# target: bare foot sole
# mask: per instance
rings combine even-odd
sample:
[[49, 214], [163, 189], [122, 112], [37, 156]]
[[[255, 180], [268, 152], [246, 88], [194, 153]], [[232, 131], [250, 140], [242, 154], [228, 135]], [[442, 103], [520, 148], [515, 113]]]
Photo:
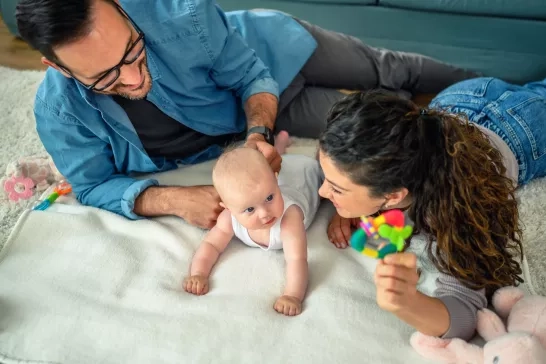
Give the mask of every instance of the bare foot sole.
[[280, 131], [275, 138], [275, 147], [280, 155], [281, 155], [285, 154], [287, 149], [292, 143], [292, 141], [289, 135], [286, 131]]

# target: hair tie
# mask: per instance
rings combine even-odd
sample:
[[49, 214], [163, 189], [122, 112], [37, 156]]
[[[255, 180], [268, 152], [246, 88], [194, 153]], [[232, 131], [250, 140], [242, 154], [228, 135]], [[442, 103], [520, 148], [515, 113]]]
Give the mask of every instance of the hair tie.
[[420, 115], [428, 115], [428, 110], [424, 108], [420, 109]]

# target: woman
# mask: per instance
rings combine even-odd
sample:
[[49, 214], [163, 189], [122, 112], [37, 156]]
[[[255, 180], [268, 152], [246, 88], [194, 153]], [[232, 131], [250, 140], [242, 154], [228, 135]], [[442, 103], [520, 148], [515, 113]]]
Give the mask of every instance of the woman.
[[491, 293], [500, 287], [522, 282], [519, 260], [522, 254], [521, 233], [514, 191], [517, 186], [546, 175], [546, 80], [522, 86], [512, 85], [497, 79], [479, 78], [458, 83], [445, 90], [432, 101], [430, 109], [420, 109], [412, 102], [382, 91], [352, 94], [337, 103], [329, 114], [327, 127], [320, 139], [319, 158], [326, 180], [318, 193], [332, 201], [337, 210], [328, 229], [329, 239], [339, 248], [346, 248], [356, 218], [395, 208], [405, 210], [414, 224], [414, 230], [428, 236], [427, 253], [440, 272], [434, 298], [416, 291], [418, 278], [415, 255], [406, 252], [390, 255], [378, 262], [375, 274], [378, 304], [426, 335], [471, 339], [476, 329], [476, 310], [486, 306]]

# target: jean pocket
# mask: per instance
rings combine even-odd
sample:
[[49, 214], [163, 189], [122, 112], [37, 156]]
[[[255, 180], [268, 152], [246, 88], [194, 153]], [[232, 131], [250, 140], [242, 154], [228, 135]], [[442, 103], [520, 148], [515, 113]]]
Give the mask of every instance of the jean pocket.
[[507, 112], [516, 122], [521, 128], [530, 144], [533, 158], [535, 161], [546, 154], [546, 99], [539, 97], [533, 97], [507, 110]]
[[452, 96], [463, 95], [475, 97], [483, 97], [486, 93], [488, 89], [489, 85], [495, 78], [476, 78], [459, 82], [447, 88], [438, 95], [443, 97], [446, 96]]

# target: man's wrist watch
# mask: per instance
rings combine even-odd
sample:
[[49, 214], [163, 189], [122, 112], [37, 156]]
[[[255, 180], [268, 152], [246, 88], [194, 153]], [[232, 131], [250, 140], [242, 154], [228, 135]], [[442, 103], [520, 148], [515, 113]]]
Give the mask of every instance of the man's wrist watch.
[[272, 130], [264, 126], [255, 126], [250, 128], [247, 132], [246, 140], [251, 134], [255, 134], [255, 133], [263, 135], [266, 142], [274, 146], [274, 141], [275, 143], [273, 132]]

